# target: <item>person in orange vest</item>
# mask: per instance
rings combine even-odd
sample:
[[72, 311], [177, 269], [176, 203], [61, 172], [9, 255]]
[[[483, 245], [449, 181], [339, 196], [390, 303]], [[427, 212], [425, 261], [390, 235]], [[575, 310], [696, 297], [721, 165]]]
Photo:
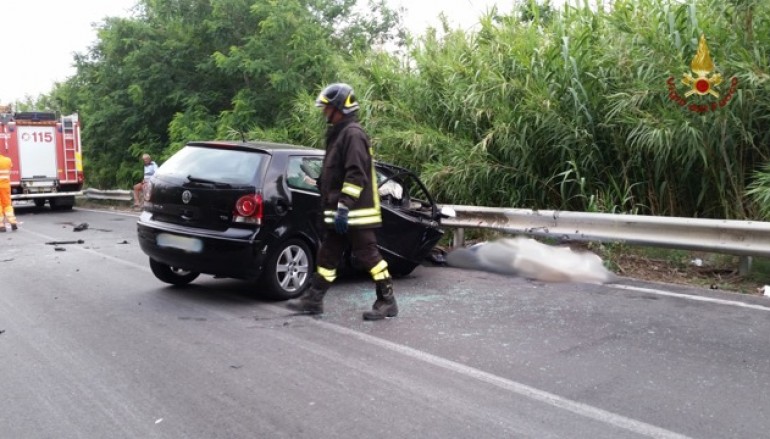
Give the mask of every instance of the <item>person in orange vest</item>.
[[13, 163], [9, 157], [0, 154], [0, 209], [2, 212], [2, 228], [0, 228], [0, 232], [6, 232], [5, 222], [8, 221], [14, 231], [18, 229], [18, 227], [12, 204], [11, 193], [11, 184], [10, 180]]

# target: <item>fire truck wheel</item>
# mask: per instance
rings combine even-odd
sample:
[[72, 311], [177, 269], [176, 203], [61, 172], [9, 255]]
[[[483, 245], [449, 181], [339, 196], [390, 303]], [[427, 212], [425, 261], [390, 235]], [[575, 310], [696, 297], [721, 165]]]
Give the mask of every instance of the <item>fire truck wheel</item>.
[[34, 201], [34, 205], [39, 208], [41, 208], [45, 206], [45, 199], [41, 198], [35, 198]]
[[60, 197], [50, 198], [49, 201], [52, 210], [70, 210], [73, 208], [75, 199], [73, 195], [73, 197]]
[[309, 287], [314, 264], [314, 257], [309, 245], [301, 239], [289, 239], [277, 245], [268, 257], [264, 266], [260, 286], [264, 289], [259, 291], [260, 295], [267, 298], [278, 300], [287, 300], [299, 296]]
[[198, 277], [200, 273], [184, 270], [161, 263], [150, 258], [150, 267], [154, 275], [161, 281], [174, 285], [187, 285]]

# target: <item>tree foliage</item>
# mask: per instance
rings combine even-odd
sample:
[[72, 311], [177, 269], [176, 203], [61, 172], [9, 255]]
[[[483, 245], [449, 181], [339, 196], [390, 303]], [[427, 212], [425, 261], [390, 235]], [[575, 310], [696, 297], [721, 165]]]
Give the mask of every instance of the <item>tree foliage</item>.
[[273, 128], [290, 115], [294, 97], [302, 91], [316, 90], [321, 83], [335, 78], [335, 66], [354, 53], [368, 48], [370, 44], [381, 44], [398, 36], [400, 17], [380, 4], [371, 4], [373, 13], [353, 14], [356, 0], [139, 0], [132, 18], [108, 18], [99, 31], [98, 41], [87, 53], [76, 56], [77, 74], [52, 92], [62, 111], [78, 111], [82, 116], [85, 165], [89, 184], [103, 187], [128, 186], [141, 175], [140, 156], [146, 151], [161, 161], [172, 154], [186, 141], [197, 138], [239, 136], [257, 127]]
[[[194, 138], [259, 138], [322, 147], [324, 124], [311, 102], [321, 86], [331, 81], [352, 83], [363, 106], [359, 114], [374, 140], [378, 158], [415, 168], [443, 203], [725, 218], [767, 218], [770, 213], [770, 172], [766, 166], [770, 153], [768, 60], [770, 5], [760, 0], [618, 0], [590, 8], [587, 2], [574, 2], [556, 10], [547, 2], [523, 1], [508, 15], [494, 9], [480, 17], [477, 29], [454, 29], [446, 23], [419, 36], [407, 36], [400, 25], [400, 13], [387, 8], [382, 0], [369, 2], [370, 14], [353, 0], [140, 0], [135, 17], [106, 21], [92, 50], [76, 57], [77, 74], [54, 91], [53, 98], [66, 111], [78, 110], [83, 120], [89, 183], [100, 187], [126, 186], [139, 175], [138, 157], [146, 150], [161, 160]], [[713, 87], [720, 96], [689, 94], [683, 107], [671, 95], [682, 99], [690, 88], [683, 82], [704, 36], [716, 69], [725, 81]]]
[[[555, 14], [501, 15], [495, 11], [482, 18], [479, 31], [428, 32], [412, 50], [410, 62], [359, 64], [367, 87], [375, 88], [370, 105], [377, 107], [374, 125], [383, 157], [404, 164], [423, 163], [422, 175], [441, 199], [461, 204], [728, 218], [761, 217], [746, 188], [768, 156], [767, 104], [767, 49], [770, 35], [755, 31], [766, 27], [770, 8], [760, 3], [706, 1], [620, 0], [599, 9], [569, 6]], [[695, 57], [701, 35], [706, 37], [717, 70], [726, 79], [719, 89], [720, 99], [729, 93], [730, 78], [736, 77], [738, 86], [731, 101], [713, 111], [695, 112], [670, 100], [667, 82], [672, 77], [682, 96], [689, 90], [680, 82]], [[720, 100], [711, 96], [692, 95], [687, 104], [709, 105]]]

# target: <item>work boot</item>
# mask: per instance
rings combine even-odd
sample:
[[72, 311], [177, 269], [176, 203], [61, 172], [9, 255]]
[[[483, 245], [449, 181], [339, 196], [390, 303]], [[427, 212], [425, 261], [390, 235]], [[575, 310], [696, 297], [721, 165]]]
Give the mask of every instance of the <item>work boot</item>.
[[331, 284], [319, 276], [318, 277], [314, 277], [310, 288], [298, 298], [290, 300], [286, 303], [286, 307], [291, 310], [301, 313], [314, 315], [323, 313], [323, 299]]
[[18, 225], [16, 223], [12, 223], [11, 226], [12, 231], [16, 231], [18, 229]]
[[394, 317], [398, 315], [398, 307], [394, 296], [392, 279], [389, 278], [384, 280], [376, 281], [376, 292], [377, 298], [373, 306], [371, 311], [367, 311], [363, 313], [363, 319], [369, 321], [380, 320], [389, 317]]

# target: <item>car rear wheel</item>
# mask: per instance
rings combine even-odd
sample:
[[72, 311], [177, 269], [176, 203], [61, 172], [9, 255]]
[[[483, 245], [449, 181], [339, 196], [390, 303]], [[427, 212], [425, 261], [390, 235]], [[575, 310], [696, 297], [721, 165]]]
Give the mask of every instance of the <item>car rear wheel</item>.
[[151, 258], [150, 259], [150, 267], [154, 275], [161, 281], [174, 285], [184, 285], [188, 284], [194, 280], [199, 276], [200, 273], [184, 270], [161, 263]]
[[262, 285], [265, 289], [264, 295], [272, 299], [285, 300], [299, 296], [309, 287], [313, 265], [313, 255], [308, 244], [299, 239], [290, 239], [277, 245], [266, 261], [262, 277]]

